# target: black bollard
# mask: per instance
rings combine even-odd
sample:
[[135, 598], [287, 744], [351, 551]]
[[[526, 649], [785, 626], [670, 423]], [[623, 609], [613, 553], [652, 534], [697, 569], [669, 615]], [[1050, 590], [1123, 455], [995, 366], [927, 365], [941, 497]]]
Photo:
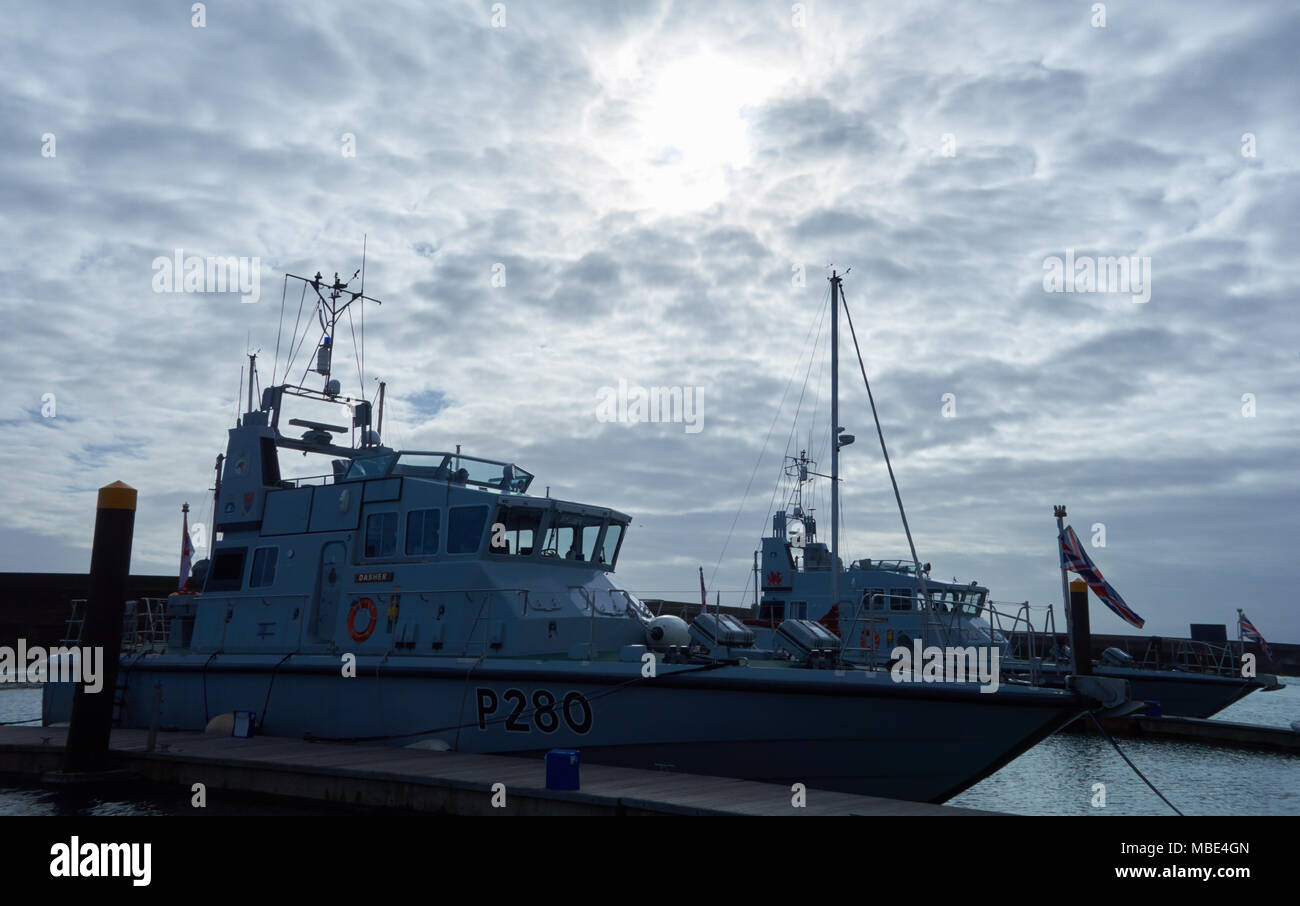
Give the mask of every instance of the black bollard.
[[79, 645], [83, 652], [91, 648], [102, 648], [103, 682], [98, 693], [88, 693], [82, 683], [75, 688], [65, 752], [65, 771], [86, 772], [105, 770], [114, 708], [137, 495], [137, 491], [120, 481], [99, 489], [90, 571], [88, 601]]
[[1069, 629], [1074, 675], [1092, 675], [1091, 640], [1088, 605], [1088, 585], [1083, 581], [1076, 578], [1069, 582]]

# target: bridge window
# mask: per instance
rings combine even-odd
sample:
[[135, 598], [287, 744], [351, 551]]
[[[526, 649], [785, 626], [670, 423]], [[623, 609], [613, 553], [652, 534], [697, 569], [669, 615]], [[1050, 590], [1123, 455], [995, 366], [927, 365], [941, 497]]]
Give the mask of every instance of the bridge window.
[[436, 509], [412, 510], [408, 516], [405, 547], [406, 555], [432, 555], [438, 553], [441, 518], [441, 511]]
[[242, 588], [244, 564], [247, 548], [242, 547], [217, 551], [214, 555], [211, 571], [205, 585], [205, 591], [236, 591]]
[[488, 506], [475, 506], [453, 507], [449, 510], [447, 554], [473, 553], [478, 551], [487, 518]]
[[910, 611], [912, 608], [912, 590], [905, 588], [890, 589], [890, 599], [889, 609], [895, 611]]
[[612, 568], [618, 554], [625, 526], [620, 523], [612, 523], [607, 526], [603, 541], [599, 562]]
[[[534, 553], [540, 533], [543, 510], [529, 507], [511, 506], [499, 506], [489, 545], [489, 552], [496, 554], [512, 554], [520, 556], [529, 556]], [[498, 534], [498, 524], [504, 528], [503, 535]]]
[[601, 516], [584, 515], [575, 513], [558, 512], [553, 515], [542, 553], [547, 556], [556, 556], [570, 561], [591, 562], [595, 556], [597, 541], [603, 520]]
[[278, 547], [263, 547], [255, 550], [251, 571], [249, 585], [252, 588], [269, 586], [274, 583], [278, 553]]
[[359, 458], [352, 460], [346, 475], [347, 480], [365, 479], [382, 477], [386, 475], [390, 464], [394, 458], [394, 454], [383, 454], [364, 458]]
[[396, 512], [372, 514], [368, 517], [365, 538], [364, 557], [382, 557], [391, 556], [396, 553], [396, 546], [398, 518]]

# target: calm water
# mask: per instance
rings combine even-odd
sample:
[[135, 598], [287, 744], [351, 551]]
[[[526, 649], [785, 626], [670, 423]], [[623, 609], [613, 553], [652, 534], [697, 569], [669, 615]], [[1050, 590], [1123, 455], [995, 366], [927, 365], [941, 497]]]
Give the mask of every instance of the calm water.
[[[1172, 812], [1133, 772], [1103, 738], [1094, 734], [1063, 733], [1050, 738], [954, 800], [950, 804], [1030, 815], [1164, 815]], [[1156, 787], [1184, 813], [1202, 815], [1300, 815], [1300, 756], [1174, 742], [1119, 738], [1119, 746]], [[158, 788], [125, 787], [88, 796], [56, 792], [0, 778], [0, 815], [53, 814], [192, 814], [187, 797]], [[1300, 718], [1300, 680], [1290, 678], [1286, 689], [1269, 693], [1255, 693], [1221, 713], [1219, 719], [1283, 727]], [[221, 795], [223, 802], [210, 795], [207, 814], [333, 814], [336, 810]], [[40, 690], [0, 687], [0, 723], [40, 716]], [[1105, 783], [1105, 808], [1092, 807], [1095, 783]]]

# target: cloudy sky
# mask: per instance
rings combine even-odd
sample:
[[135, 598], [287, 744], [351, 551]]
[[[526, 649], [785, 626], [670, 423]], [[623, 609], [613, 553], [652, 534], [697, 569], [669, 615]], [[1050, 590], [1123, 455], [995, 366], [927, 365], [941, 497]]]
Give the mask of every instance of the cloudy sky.
[[[1230, 623], [1241, 606], [1269, 638], [1300, 642], [1295, 535], [1300, 506], [1296, 228], [1300, 13], [1290, 2], [810, 3], [429, 3], [0, 4], [7, 37], [0, 63], [0, 298], [4, 313], [0, 570], [85, 571], [97, 487], [119, 478], [141, 490], [132, 570], [162, 574], [176, 569], [181, 502], [206, 522], [213, 461], [234, 418], [245, 350], [261, 348], [261, 383], [271, 381], [285, 272], [351, 275], [367, 241], [366, 290], [385, 304], [366, 309], [364, 392], [388, 382], [385, 442], [406, 448], [465, 450], [522, 464], [554, 495], [616, 507], [635, 516], [620, 562], [619, 583], [645, 596], [690, 599], [698, 565], [726, 603], [740, 600], [786, 453], [805, 447], [827, 467], [826, 265], [852, 269], [844, 283], [920, 554], [940, 577], [980, 580], [1001, 600], [1059, 600], [1052, 504], [1065, 503], [1085, 542], [1106, 527], [1093, 557], [1154, 633], [1185, 634], [1188, 621]], [[844, 558], [901, 556], [907, 551], [847, 335], [841, 422], [860, 439], [844, 452]], [[156, 293], [155, 258], [185, 255], [257, 258], [260, 298], [249, 305], [230, 292]], [[701, 431], [673, 423], [611, 423], [597, 418], [597, 398], [620, 381], [698, 393]], [[1068, 254], [1076, 265], [1120, 255], [1150, 262], [1149, 293], [1080, 282], [1073, 292], [1047, 292], [1044, 269]], [[345, 388], [359, 386], [349, 337], [339, 338]], [[1093, 628], [1118, 633], [1126, 624], [1094, 605]], [[313, 465], [287, 453], [285, 472], [305, 475]]]

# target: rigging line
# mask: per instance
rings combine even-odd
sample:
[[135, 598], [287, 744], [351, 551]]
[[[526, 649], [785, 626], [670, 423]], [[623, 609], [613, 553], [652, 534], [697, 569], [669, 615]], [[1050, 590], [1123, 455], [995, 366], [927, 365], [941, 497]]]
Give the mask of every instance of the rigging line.
[[[734, 516], [719, 557], [710, 576], [710, 585], [714, 582], [745, 504], [757, 472], [760, 466], [776, 424], [779, 418], [789, 391], [798, 370], [799, 359], [797, 359], [767, 433], [763, 444], [743, 493], [741, 502]], [[813, 333], [810, 325], [809, 336]], [[803, 343], [807, 344], [808, 336]]]
[[818, 316], [815, 320], [817, 327], [817, 334], [813, 349], [809, 359], [801, 392], [792, 423], [791, 431], [787, 439], [785, 455], [789, 456], [792, 442], [796, 438], [798, 430], [798, 418], [802, 407], [802, 403], [807, 390], [813, 364], [817, 359], [824, 323]]
[[[808, 367], [805, 371], [805, 376], [800, 395], [792, 421], [791, 431], [787, 438], [783, 459], [789, 456], [792, 442], [797, 432], [799, 413], [813, 363], [816, 359], [824, 324], [821, 318], [817, 317], [813, 320], [804, 342], [805, 349], [815, 327], [817, 332], [809, 357]], [[774, 508], [776, 500], [781, 488], [783, 470], [779, 471], [764, 519], [771, 514]], [[802, 360], [802, 354], [796, 361], [794, 374], [797, 374], [799, 364]], [[762, 537], [766, 526], [760, 528], [758, 535]]]
[[[829, 362], [825, 359], [819, 359], [818, 376], [812, 385], [814, 389], [814, 395], [811, 418], [808, 430], [808, 439], [805, 445], [806, 449], [812, 449], [814, 444], [813, 439], [817, 434], [816, 425], [820, 402], [821, 392], [827, 381], [826, 374], [829, 369]], [[827, 295], [824, 301], [828, 308], [830, 290], [828, 285]], [[817, 456], [818, 461], [822, 459], [821, 448], [819, 448]], [[832, 350], [832, 360], [838, 350]]]
[[[873, 395], [871, 391], [856, 334], [846, 300], [844, 307], [851, 334], [870, 403], [882, 451], [904, 528], [923, 599], [928, 600], [928, 592], [917, 554], [897, 483], [890, 461]], [[842, 292], [840, 300], [844, 301]]]
[[[817, 380], [813, 381], [814, 397], [812, 401], [811, 417], [808, 429], [808, 439], [805, 445], [807, 449], [813, 449], [814, 443], [813, 439], [816, 434], [817, 415], [819, 408], [821, 391], [826, 380], [826, 373], [828, 369], [828, 363], [823, 359], [819, 365]], [[819, 459], [821, 454], [819, 448]]]
[[298, 310], [293, 331], [291, 335], [290, 345], [284, 378], [287, 379], [291, 370], [298, 351], [300, 351], [301, 343], [299, 345], [298, 350], [295, 350], [294, 343], [297, 339], [297, 332], [301, 317], [302, 310], [305, 300], [306, 283], [304, 281]]
[[277, 328], [277, 341], [273, 366], [271, 386], [275, 386], [275, 377], [278, 367], [278, 361], [281, 339], [283, 320], [284, 308], [287, 292], [287, 286], [288, 274], [283, 277], [282, 300], [280, 308], [279, 321]]
[[[791, 423], [791, 428], [782, 459], [790, 457], [791, 446], [798, 433], [798, 421], [813, 365], [816, 360], [825, 323], [818, 316], [813, 322], [817, 327], [817, 333], [810, 354], [801, 391]], [[782, 483], [782, 478], [779, 472], [775, 485], [768, 511], [770, 515]]]
[[[312, 371], [313, 365], [312, 356], [308, 355], [306, 365], [302, 377], [297, 385], [300, 389], [304, 386], [307, 373]], [[307, 334], [305, 330], [298, 351], [301, 352], [302, 347], [305, 343]], [[326, 336], [328, 336], [328, 332], [322, 331], [321, 335], [322, 339]], [[331, 358], [332, 356], [332, 346], [331, 344]]]
[[352, 337], [354, 348], [354, 358], [358, 368], [359, 380], [361, 383], [361, 392], [362, 400], [365, 400], [365, 388], [360, 356], [357, 347], [357, 338], [350, 306], [348, 307], [349, 322], [349, 327]]
[[1136, 766], [1123, 751], [1092, 710], [1088, 710], [1088, 715], [1098, 729], [1124, 761], [1151, 790], [1180, 817], [1185, 817], [1183, 813], [1166, 798], [1161, 792]]
[[361, 282], [360, 286], [361, 294], [361, 307], [360, 311], [361, 331], [361, 343], [360, 362], [362, 394], [363, 401], [365, 399], [364, 362], [364, 293], [366, 258], [366, 247], [368, 235], [363, 233], [363, 261], [361, 271]]

